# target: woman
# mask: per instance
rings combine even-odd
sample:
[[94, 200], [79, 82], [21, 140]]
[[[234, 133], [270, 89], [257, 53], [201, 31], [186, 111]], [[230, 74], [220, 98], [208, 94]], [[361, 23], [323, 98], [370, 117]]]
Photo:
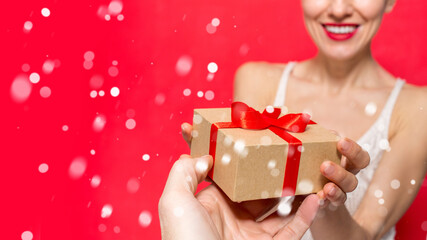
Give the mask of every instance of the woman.
[[[391, 75], [373, 59], [370, 48], [372, 39], [380, 26], [384, 14], [390, 12], [395, 4], [395, 0], [301, 0], [307, 29], [318, 49], [318, 54], [313, 58], [298, 63], [276, 64], [261, 62], [246, 63], [239, 68], [235, 76], [234, 100], [244, 102], [260, 111], [269, 105], [286, 106], [294, 112], [309, 112], [318, 124], [337, 131], [343, 138], [338, 144], [338, 149], [344, 156], [340, 166], [330, 162], [324, 162], [320, 170], [324, 176], [331, 180], [316, 196], [324, 201], [303, 239], [394, 239], [394, 226], [413, 201], [427, 171], [427, 149], [423, 146], [427, 140], [427, 89], [409, 85]], [[227, 202], [214, 186], [210, 186], [195, 197], [203, 208], [198, 212], [207, 218], [206, 222], [217, 229], [210, 229], [217, 234], [213, 239], [287, 239], [278, 234], [286, 222], [274, 215], [259, 223], [252, 221], [262, 204], [258, 201], [238, 205]], [[311, 195], [299, 209], [296, 216], [307, 216], [296, 220], [306, 223], [293, 230], [294, 226], [285, 227], [285, 232], [293, 232], [293, 240], [312, 222], [310, 216], [317, 211], [317, 205], [310, 201], [317, 197]], [[163, 232], [168, 232], [171, 226], [165, 226], [168, 218], [163, 210], [169, 205], [161, 201], [160, 212]], [[181, 195], [178, 191], [172, 194], [166, 186], [162, 200]], [[191, 125], [183, 124], [184, 138], [190, 141]], [[243, 213], [248, 214], [246, 218], [241, 217]]]

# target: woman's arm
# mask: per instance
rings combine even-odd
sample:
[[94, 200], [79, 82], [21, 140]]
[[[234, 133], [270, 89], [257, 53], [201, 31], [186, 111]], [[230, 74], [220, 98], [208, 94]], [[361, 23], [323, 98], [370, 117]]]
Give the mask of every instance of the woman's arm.
[[313, 224], [311, 228], [313, 235], [315, 239], [379, 239], [394, 226], [410, 205], [415, 197], [420, 187], [427, 170], [427, 128], [425, 123], [427, 122], [427, 89], [411, 89], [411, 96], [407, 96], [406, 101], [402, 101], [398, 110], [398, 130], [390, 141], [390, 151], [384, 153], [383, 157], [377, 169], [370, 185], [359, 207], [352, 218], [346, 209], [343, 205], [333, 211], [326, 207]]

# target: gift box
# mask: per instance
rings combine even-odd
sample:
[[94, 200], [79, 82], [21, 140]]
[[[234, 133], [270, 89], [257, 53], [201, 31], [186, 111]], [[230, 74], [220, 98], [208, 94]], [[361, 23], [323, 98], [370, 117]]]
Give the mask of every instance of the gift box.
[[281, 114], [278, 108], [269, 107], [261, 113], [240, 102], [234, 102], [231, 108], [194, 109], [192, 140], [191, 145], [191, 156], [198, 157], [209, 154], [214, 157], [214, 165], [208, 175], [232, 201], [237, 202], [252, 200], [314, 193], [322, 189], [328, 181], [320, 172], [321, 163], [328, 160], [339, 164], [341, 156], [336, 147], [339, 137], [321, 126], [310, 120], [307, 114]]

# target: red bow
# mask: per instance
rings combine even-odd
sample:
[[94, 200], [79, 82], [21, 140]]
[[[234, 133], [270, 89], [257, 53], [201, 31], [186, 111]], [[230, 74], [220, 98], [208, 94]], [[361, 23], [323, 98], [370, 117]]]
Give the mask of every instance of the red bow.
[[279, 108], [271, 108], [271, 110], [267, 107], [262, 114], [249, 106], [242, 102], [233, 102], [231, 107], [232, 115], [232, 122], [237, 125], [236, 127], [247, 129], [265, 129], [271, 126], [278, 127], [290, 132], [304, 132], [306, 128], [307, 124], [313, 123], [315, 122], [310, 121], [310, 115], [304, 113], [292, 114], [288, 114], [283, 116], [279, 118], [281, 111]]

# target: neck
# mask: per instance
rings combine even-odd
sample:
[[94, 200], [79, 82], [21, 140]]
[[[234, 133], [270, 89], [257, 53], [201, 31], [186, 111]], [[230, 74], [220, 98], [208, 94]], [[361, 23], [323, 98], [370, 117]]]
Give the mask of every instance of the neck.
[[319, 83], [323, 83], [334, 92], [340, 92], [353, 86], [363, 86], [370, 85], [374, 82], [370, 80], [377, 75], [376, 71], [377, 63], [373, 58], [369, 48], [351, 59], [340, 60], [336, 59], [332, 59], [319, 52], [317, 56], [312, 59], [309, 68], [312, 69], [310, 79], [311, 79]]

